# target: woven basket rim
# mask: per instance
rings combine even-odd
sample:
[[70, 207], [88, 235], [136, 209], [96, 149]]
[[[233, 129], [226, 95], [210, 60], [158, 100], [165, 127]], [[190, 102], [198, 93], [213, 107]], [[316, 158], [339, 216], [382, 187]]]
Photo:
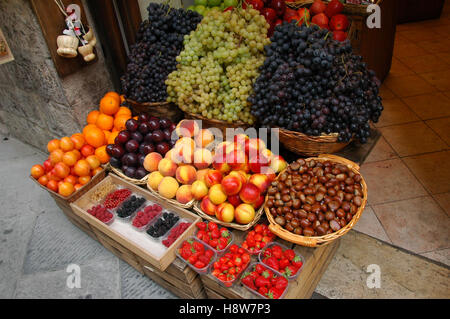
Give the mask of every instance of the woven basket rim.
[[[271, 231], [281, 238], [294, 243], [297, 244], [310, 247], [316, 247], [325, 245], [349, 232], [360, 218], [366, 206], [368, 196], [367, 185], [363, 177], [359, 172], [360, 168], [357, 164], [349, 160], [339, 156], [328, 154], [323, 154], [316, 157], [312, 157], [304, 159], [307, 162], [312, 160], [321, 161], [330, 161], [346, 165], [354, 172], [360, 175], [363, 195], [363, 201], [357, 212], [355, 214], [350, 222], [336, 232], [321, 236], [312, 236], [308, 237], [295, 234], [286, 230], [279, 225], [275, 223], [274, 219], [268, 208], [264, 203], [264, 209], [269, 222]], [[285, 170], [276, 177], [278, 178]], [[268, 199], [268, 194], [266, 197], [266, 203]]]
[[200, 119], [198, 120], [206, 121], [223, 125], [241, 126], [250, 127], [250, 125], [241, 121], [234, 121], [231, 123], [226, 122], [226, 121], [214, 119], [209, 119], [199, 114], [188, 112], [184, 111], [185, 114], [195, 119]]
[[159, 197], [158, 198], [168, 202], [180, 208], [186, 209], [190, 209], [194, 205], [195, 199], [193, 199], [187, 203], [186, 204], [182, 204], [177, 201], [178, 200], [170, 199], [166, 198], [161, 195], [156, 191], [152, 189], [153, 188], [147, 186], [148, 191], [152, 193], [155, 197]]
[[[319, 135], [321, 136], [315, 136], [307, 135], [301, 132], [293, 131], [282, 128], [279, 128], [280, 135], [282, 135], [287, 138], [298, 138], [314, 142], [331, 143], [340, 143], [338, 142], [337, 141], [339, 133], [323, 134]], [[289, 136], [289, 135], [293, 135], [294, 136]]]
[[140, 103], [136, 101], [125, 97], [125, 101], [133, 105], [150, 106], [150, 107], [152, 106], [169, 105], [173, 103], [165, 101], [163, 102], [146, 102]]
[[208, 220], [229, 228], [231, 228], [242, 231], [246, 231], [252, 227], [259, 221], [263, 214], [264, 210], [264, 205], [261, 206], [255, 214], [253, 221], [247, 224], [243, 225], [235, 223], [229, 223], [218, 220], [216, 217], [208, 215], [202, 211], [203, 210], [199, 207], [200, 205], [200, 201], [195, 201], [193, 206], [193, 210], [201, 217]]
[[143, 185], [147, 184], [147, 181], [150, 174], [148, 174], [141, 179], [140, 180], [132, 178], [130, 178], [123, 173], [122, 170], [116, 168], [110, 165], [109, 168], [111, 171], [123, 179], [133, 184], [138, 185]]

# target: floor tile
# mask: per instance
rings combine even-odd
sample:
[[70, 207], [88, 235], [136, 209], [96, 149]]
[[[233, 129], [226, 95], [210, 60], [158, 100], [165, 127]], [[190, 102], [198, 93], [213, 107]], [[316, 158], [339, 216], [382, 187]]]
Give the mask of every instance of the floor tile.
[[448, 266], [450, 266], [450, 249], [441, 249], [443, 250], [438, 250], [426, 253], [420, 254], [425, 257], [442, 263]]
[[387, 160], [391, 159], [398, 158], [397, 154], [395, 152], [382, 136], [381, 136], [377, 143], [370, 153], [368, 157], [366, 158], [365, 163]]
[[406, 104], [400, 99], [391, 99], [383, 101], [383, 105], [384, 109], [379, 120], [379, 122], [374, 124], [377, 128], [398, 124], [408, 123], [411, 122], [420, 121], [416, 114], [410, 110]]
[[450, 98], [444, 94], [440, 92], [435, 92], [435, 93], [420, 95], [412, 97], [407, 97], [402, 99], [409, 107], [415, 113], [422, 119], [425, 120], [442, 117], [450, 116]]
[[361, 232], [378, 239], [382, 240], [386, 242], [391, 243], [391, 242], [379, 221], [374, 213], [373, 209], [369, 206], [365, 208], [365, 209], [360, 218], [356, 224], [353, 228], [354, 229]]
[[388, 88], [384, 84], [380, 86], [379, 94], [383, 99], [384, 100], [395, 98], [396, 98], [396, 95]]
[[389, 74], [389, 76], [397, 77], [399, 76], [414, 75], [414, 72], [399, 59], [393, 57], [391, 67]]
[[431, 194], [438, 194], [450, 191], [450, 165], [448, 165], [448, 160], [450, 155], [450, 151], [446, 151], [442, 152], [439, 152], [404, 158], [403, 160], [412, 172]]
[[373, 206], [373, 209], [393, 244], [401, 247], [416, 253], [420, 253], [432, 251], [438, 249], [449, 248], [450, 242], [450, 219], [440, 207], [436, 203], [431, 196], [428, 196]]
[[440, 53], [445, 52], [449, 52], [450, 50], [449, 45], [450, 41], [446, 38], [447, 39], [441, 39], [440, 41], [430, 40], [426, 40], [417, 42], [417, 46], [418, 46], [426, 51], [427, 53], [432, 54]]
[[401, 35], [411, 41], [415, 43], [419, 41], [430, 40], [435, 40], [433, 41], [441, 40], [441, 36], [437, 31], [438, 27], [434, 26], [430, 26], [426, 28], [425, 29], [422, 25], [418, 24], [418, 28], [406, 31], [400, 31]]
[[410, 43], [401, 43], [397, 44], [397, 42], [394, 46], [393, 55], [398, 58], [403, 57], [407, 57], [425, 55], [429, 53], [428, 51], [427, 51], [423, 48], [413, 43], [409, 42]]
[[450, 146], [450, 117], [445, 117], [447, 118], [435, 119], [427, 121], [426, 120], [427, 125], [428, 125]]
[[420, 75], [422, 78], [435, 87], [439, 90], [444, 91], [450, 91], [450, 69], [448, 69], [448, 70], [436, 72], [426, 73]]
[[439, 52], [441, 53], [436, 53], [435, 55], [442, 60], [449, 64], [450, 64], [450, 52], [442, 52], [444, 53]]
[[415, 122], [413, 123], [403, 124], [380, 128], [380, 130], [388, 143], [389, 143], [400, 157], [420, 154], [425, 153], [434, 152], [447, 149], [447, 146], [445, 142], [423, 122]]
[[446, 211], [447, 215], [449, 215], [450, 217], [450, 192], [446, 192], [448, 193], [437, 194], [433, 195], [433, 197], [441, 207], [442, 208]]
[[437, 90], [433, 86], [422, 78], [417, 75], [409, 75], [411, 76], [395, 77], [387, 77], [385, 81], [386, 86], [394, 93], [399, 97], [404, 97], [418, 95], [422, 94], [435, 92]]
[[368, 191], [368, 200], [371, 206], [382, 203], [407, 199], [427, 195], [426, 191], [413, 174], [409, 170], [405, 164], [399, 159], [383, 161], [363, 164], [361, 168], [361, 173], [367, 183]]
[[450, 68], [450, 65], [435, 55], [430, 54], [426, 55], [414, 57], [407, 57], [399, 58], [399, 60], [408, 71], [418, 73], [425, 73], [439, 71]]

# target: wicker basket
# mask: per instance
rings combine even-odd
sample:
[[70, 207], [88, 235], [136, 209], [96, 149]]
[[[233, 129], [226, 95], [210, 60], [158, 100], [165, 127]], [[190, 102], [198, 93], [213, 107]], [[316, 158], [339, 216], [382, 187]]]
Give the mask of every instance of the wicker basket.
[[235, 229], [242, 231], [246, 231], [249, 229], [258, 222], [262, 215], [264, 211], [264, 205], [255, 213], [255, 217], [251, 223], [243, 225], [235, 223], [229, 223], [218, 220], [216, 217], [204, 213], [200, 207], [200, 202], [196, 201], [193, 206], [193, 210], [201, 217], [209, 221], [212, 221], [223, 226]]
[[334, 134], [317, 136], [309, 136], [299, 132], [291, 131], [283, 129], [279, 129], [279, 140], [282, 145], [286, 148], [294, 153], [304, 156], [316, 156], [320, 154], [330, 154], [335, 153], [341, 150], [347, 146], [351, 141], [344, 143], [337, 142], [338, 135]]
[[144, 103], [139, 103], [130, 99], [126, 99], [126, 103], [131, 107], [134, 115], [147, 114], [160, 118], [169, 118], [172, 122], [177, 123], [183, 118], [183, 113], [175, 104], [168, 102], [160, 102], [152, 103], [148, 102]]
[[[317, 247], [326, 245], [345, 234], [356, 224], [364, 210], [367, 200], [367, 186], [363, 178], [361, 180], [362, 189], [364, 197], [361, 205], [351, 221], [345, 226], [336, 232], [322, 236], [318, 236], [310, 237], [297, 235], [286, 230], [276, 223], [272, 215], [267, 207], [265, 207], [265, 212], [270, 224], [269, 229], [280, 238], [299, 245], [310, 247]], [[328, 154], [323, 154], [318, 157], [305, 159], [305, 161], [315, 160], [323, 162], [328, 160], [337, 163], [346, 165], [355, 173], [359, 174], [359, 166], [355, 163], [344, 158]], [[266, 200], [269, 198], [266, 195]]]
[[175, 206], [185, 209], [189, 209], [193, 207], [195, 200], [196, 199], [193, 199], [189, 202], [185, 204], [182, 204], [180, 203], [176, 200], [172, 199], [168, 199], [162, 196], [156, 191], [151, 188], [152, 187], [147, 187], [148, 191], [150, 192], [156, 197], [160, 198], [160, 199], [170, 203]]
[[144, 177], [141, 179], [137, 179], [131, 178], [125, 175], [120, 169], [113, 167], [110, 164], [109, 168], [112, 172], [128, 182], [133, 184], [136, 185], [146, 185], [147, 183], [148, 178], [149, 174], [148, 174]]
[[[367, 5], [345, 4], [344, 5], [343, 13], [353, 15], [366, 16], [370, 13], [367, 13]], [[288, 7], [297, 9], [304, 6], [312, 4], [315, 0], [296, 0], [298, 1], [289, 2], [285, 2]], [[378, 0], [373, 4], [377, 4], [380, 5], [383, 0]], [[331, 2], [328, 0], [323, 0], [326, 2]]]
[[233, 129], [241, 128], [245, 130], [251, 126], [241, 121], [237, 121], [230, 123], [224, 121], [213, 119], [209, 119], [198, 114], [188, 113], [190, 112], [185, 112], [185, 117], [189, 119], [200, 120], [202, 121], [202, 128], [217, 128], [221, 130], [224, 138], [225, 140], [226, 134], [226, 129], [229, 128], [235, 128]]

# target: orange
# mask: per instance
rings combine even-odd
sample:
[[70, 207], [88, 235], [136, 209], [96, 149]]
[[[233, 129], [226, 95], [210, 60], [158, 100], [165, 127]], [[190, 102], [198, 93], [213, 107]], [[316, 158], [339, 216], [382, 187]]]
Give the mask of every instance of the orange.
[[113, 131], [109, 136], [107, 139], [107, 144], [115, 144], [115, 139], [119, 133], [119, 131]]
[[58, 193], [63, 196], [66, 197], [67, 197], [73, 194], [75, 190], [75, 189], [73, 184], [66, 182], [64, 182], [60, 184], [58, 188]]
[[79, 190], [79, 189], [83, 187], [84, 186], [80, 184], [76, 184], [74, 187], [76, 192], [77, 191]]
[[78, 150], [85, 144], [85, 140], [83, 134], [79, 133], [78, 133], [71, 135], [71, 139], [74, 144], [74, 148]]
[[47, 184], [47, 188], [55, 192], [59, 191], [58, 190], [58, 182], [54, 180], [50, 180]]
[[31, 169], [31, 176], [36, 179], [39, 179], [41, 177], [45, 174], [45, 170], [43, 166], [41, 165], [34, 165]]
[[121, 116], [117, 116], [114, 121], [114, 128], [118, 130], [119, 131], [125, 130], [126, 129], [125, 125], [129, 118], [130, 120], [131, 116], [125, 115], [119, 115]]
[[62, 137], [60, 141], [60, 148], [65, 152], [67, 152], [73, 150], [75, 148], [75, 144], [74, 143], [71, 139], [72, 138], [66, 137]]
[[107, 142], [111, 134], [111, 131], [107, 130], [103, 130], [104, 134], [105, 134], [105, 138], [106, 142]]
[[68, 175], [64, 180], [64, 182], [68, 182], [74, 185], [78, 183], [78, 178], [76, 176], [72, 175]]
[[79, 160], [81, 157], [82, 156], [79, 150], [75, 149], [72, 151], [70, 151], [76, 155], [76, 159]]
[[70, 167], [74, 166], [75, 164], [78, 160], [79, 159], [77, 155], [74, 151], [69, 151], [64, 154], [62, 160], [63, 163]]
[[95, 148], [88, 144], [84, 145], [81, 149], [81, 154], [85, 157], [87, 157], [94, 154], [95, 152]]
[[108, 154], [107, 153], [106, 149], [106, 145], [103, 145], [95, 150], [95, 155], [99, 160], [101, 164], [105, 164], [108, 163], [110, 158]]
[[123, 106], [121, 107], [120, 107], [118, 112], [115, 115], [116, 118], [120, 116], [125, 115], [129, 117], [130, 118], [132, 117], [132, 113], [130, 109], [127, 107]]
[[50, 141], [49, 140], [47, 147], [48, 152], [50, 153], [54, 151], [55, 150], [60, 148], [60, 141], [58, 139], [54, 139]]
[[119, 111], [120, 105], [120, 101], [114, 97], [108, 96], [106, 96], [101, 99], [100, 104], [100, 112], [103, 113], [107, 115], [113, 115]]
[[112, 116], [108, 115], [102, 113], [102, 114], [99, 115], [96, 122], [96, 126], [101, 129], [104, 130], [108, 130], [108, 131], [112, 129], [114, 125], [114, 119]]
[[52, 165], [56, 165], [54, 164], [61, 162], [63, 157], [64, 153], [61, 149], [57, 149], [53, 151], [50, 154], [49, 158]]
[[100, 160], [95, 156], [97, 155], [91, 155], [87, 157], [86, 160], [89, 164], [91, 169], [93, 170], [97, 168], [101, 165]]
[[98, 110], [95, 110], [91, 111], [88, 115], [86, 120], [88, 124], [95, 124], [100, 113]]
[[85, 135], [85, 139], [87, 143], [95, 148], [97, 148], [105, 144], [106, 143], [105, 136], [104, 132], [100, 129], [96, 127], [90, 129], [86, 131]]
[[47, 176], [50, 181], [55, 181], [59, 182], [61, 179], [56, 175], [56, 171], [53, 169], [51, 169], [53, 170], [48, 173], [47, 172]]
[[75, 164], [74, 169], [76, 175], [81, 177], [84, 176], [88, 176], [90, 173], [90, 167], [89, 163], [85, 160], [80, 160]]
[[96, 169], [92, 171], [92, 176], [94, 176], [101, 172], [103, 169], [102, 167], [100, 167], [96, 168]]
[[120, 95], [120, 103], [124, 103], [125, 101], [126, 100], [124, 95]]
[[46, 186], [48, 184], [49, 180], [47, 176], [45, 175], [41, 176], [38, 180], [38, 181], [41, 185]]
[[95, 128], [99, 128], [95, 125], [95, 123], [93, 124], [89, 124], [84, 127], [82, 133], [84, 137], [85, 137], [85, 136], [87, 132], [88, 131]]
[[107, 93], [103, 96], [106, 97], [112, 97], [116, 99], [119, 103], [119, 105], [121, 101], [120, 96], [117, 92], [114, 92], [112, 91]]
[[65, 164], [66, 163], [60, 162], [56, 164], [53, 170], [55, 171], [55, 175], [61, 179], [63, 179], [67, 177], [70, 173], [70, 167]]
[[79, 182], [81, 185], [85, 185], [86, 184], [91, 180], [91, 176], [84, 176], [79, 178]]

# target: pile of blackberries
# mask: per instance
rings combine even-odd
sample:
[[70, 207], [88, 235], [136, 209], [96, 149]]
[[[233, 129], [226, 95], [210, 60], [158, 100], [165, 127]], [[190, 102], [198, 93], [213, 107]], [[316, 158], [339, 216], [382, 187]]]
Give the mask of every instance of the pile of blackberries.
[[144, 199], [146, 198], [138, 197], [134, 196], [136, 195], [132, 195], [129, 199], [125, 201], [117, 211], [117, 213], [118, 217], [123, 218], [127, 218], [137, 211], [142, 205], [146, 200]]
[[253, 87], [254, 93], [248, 100], [252, 106], [252, 113], [259, 121], [261, 127], [279, 127], [313, 136], [334, 133], [339, 133], [338, 142], [348, 142], [353, 136], [364, 144], [370, 135], [369, 121], [377, 122], [383, 109], [379, 92], [380, 83], [373, 71], [369, 71], [361, 57], [353, 54], [350, 41], [342, 42], [335, 41], [326, 29], [321, 29], [317, 26], [296, 25], [295, 21], [277, 26], [271, 40], [271, 44], [265, 47], [267, 58]]
[[137, 34], [136, 42], [130, 49], [129, 62], [126, 73], [121, 79], [123, 91], [126, 97], [141, 103], [144, 102], [162, 102], [166, 100], [167, 96], [165, 81], [170, 73], [176, 69], [176, 58], [182, 49], [184, 37], [196, 28], [197, 24], [201, 21], [202, 16], [193, 11], [189, 10], [171, 8], [170, 6], [156, 3], [151, 3], [147, 9], [150, 17], [142, 23]]
[[172, 213], [169, 213], [165, 212], [162, 217], [160, 217], [152, 226], [151, 225], [147, 231], [148, 235], [149, 235], [154, 238], [159, 238], [163, 236], [179, 221], [180, 217]]

